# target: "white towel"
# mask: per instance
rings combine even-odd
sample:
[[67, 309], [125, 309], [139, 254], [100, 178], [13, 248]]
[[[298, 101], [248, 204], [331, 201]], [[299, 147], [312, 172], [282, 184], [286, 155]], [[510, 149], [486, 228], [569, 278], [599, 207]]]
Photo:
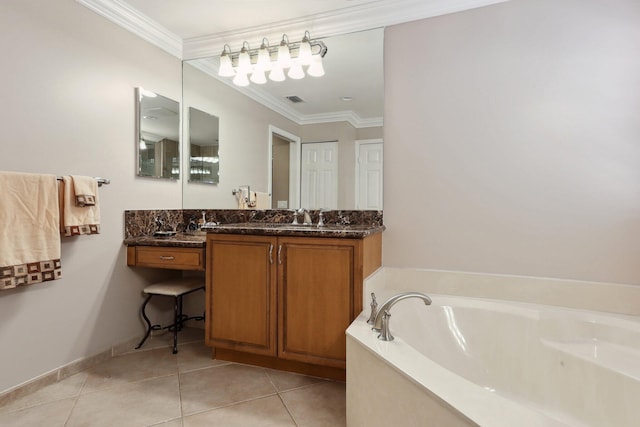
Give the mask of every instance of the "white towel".
[[258, 209], [262, 210], [269, 209], [271, 208], [270, 203], [270, 197], [269, 193], [261, 192], [255, 192], [255, 208]]
[[60, 232], [67, 236], [95, 234], [99, 234], [100, 230], [100, 215], [98, 198], [96, 193], [95, 205], [82, 207], [76, 206], [76, 197], [72, 176], [64, 176], [60, 188], [61, 223]]
[[80, 176], [72, 175], [71, 178], [72, 178], [75, 195], [75, 200], [76, 206], [82, 207], [89, 206], [94, 206], [96, 203], [98, 186], [95, 178], [86, 176]]
[[0, 171], [0, 290], [58, 279], [61, 277], [59, 219], [57, 184], [55, 175], [43, 175]]

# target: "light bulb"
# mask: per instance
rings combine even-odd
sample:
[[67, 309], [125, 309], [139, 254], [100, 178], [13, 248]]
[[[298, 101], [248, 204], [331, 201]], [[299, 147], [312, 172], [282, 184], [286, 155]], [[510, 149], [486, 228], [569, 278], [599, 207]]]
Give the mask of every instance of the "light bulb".
[[277, 61], [281, 69], [282, 68], [287, 68], [291, 66], [291, 57], [288, 44], [284, 41], [284, 37], [281, 43], [278, 48], [278, 56]]
[[223, 77], [232, 77], [235, 73], [233, 69], [231, 57], [226, 52], [222, 52], [224, 53], [220, 57], [220, 64], [218, 74]]
[[311, 61], [309, 68], [307, 70], [307, 74], [314, 77], [320, 77], [324, 75], [325, 74], [323, 66], [322, 59], [321, 55], [317, 54], [319, 55], [313, 55]]
[[250, 83], [246, 73], [237, 72], [233, 80], [233, 83], [237, 86], [244, 87], [249, 85]]
[[246, 47], [247, 46], [243, 46], [240, 52], [238, 62], [237, 73], [246, 74], [250, 73], [252, 70], [252, 66], [250, 56]]
[[269, 71], [271, 68], [271, 60], [270, 53], [266, 44], [265, 45], [264, 41], [258, 53], [258, 57], [256, 65], [256, 69], [259, 69], [263, 71]]
[[264, 71], [260, 69], [256, 69], [252, 74], [251, 79], [250, 77], [251, 82], [258, 84], [263, 84], [267, 82], [266, 76]]
[[305, 75], [302, 66], [299, 61], [295, 60], [294, 60], [289, 70], [287, 76], [293, 79], [300, 79], [304, 78]]
[[285, 76], [282, 68], [277, 64], [275, 64], [272, 68], [269, 74], [269, 79], [276, 82], [280, 82], [285, 80]]
[[311, 47], [308, 36], [307, 37], [306, 33], [300, 44], [299, 49], [298, 59], [302, 65], [310, 65], [312, 58], [312, 54]]

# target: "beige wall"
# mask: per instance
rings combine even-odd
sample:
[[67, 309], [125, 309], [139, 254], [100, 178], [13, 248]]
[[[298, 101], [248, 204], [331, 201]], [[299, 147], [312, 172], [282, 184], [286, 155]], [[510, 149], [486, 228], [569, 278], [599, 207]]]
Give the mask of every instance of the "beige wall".
[[507, 3], [387, 28], [385, 35], [385, 224], [384, 265], [620, 282], [640, 285], [640, 71], [640, 4], [635, 0], [598, 1], [594, 0], [513, 0]]
[[383, 127], [370, 127], [368, 128], [361, 128], [357, 129], [356, 136], [357, 140], [376, 139], [383, 139]]
[[3, 131], [0, 146], [0, 170], [56, 174], [74, 174], [109, 177], [113, 183], [99, 189], [103, 233], [98, 235], [64, 238], [62, 245], [62, 279], [0, 293], [0, 392], [77, 359], [106, 350], [112, 345], [142, 335], [143, 329], [139, 314], [142, 287], [151, 280], [153, 272], [126, 267], [125, 248], [122, 244], [124, 209], [181, 208], [181, 188], [179, 183], [135, 178], [135, 86], [143, 86], [176, 100], [181, 98], [181, 66], [180, 61], [94, 13], [74, 1], [9, 0], [0, 2], [0, 51], [4, 52], [0, 74], [0, 127]]
[[[268, 176], [269, 124], [296, 135], [299, 134], [299, 125], [287, 119], [194, 67], [187, 65], [184, 69], [184, 88], [183, 111], [193, 107], [219, 117], [219, 136], [220, 180], [219, 185], [209, 185], [189, 183], [184, 179], [183, 204], [185, 208], [215, 208], [219, 209], [237, 208], [237, 202], [231, 191], [243, 185], [250, 185], [252, 191], [267, 192]], [[184, 166], [187, 156], [183, 160]]]

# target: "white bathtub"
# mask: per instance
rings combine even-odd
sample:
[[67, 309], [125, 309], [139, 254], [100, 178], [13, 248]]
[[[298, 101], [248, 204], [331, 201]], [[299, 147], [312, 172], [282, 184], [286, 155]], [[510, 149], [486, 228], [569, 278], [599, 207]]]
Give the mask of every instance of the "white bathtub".
[[[640, 421], [640, 321], [638, 317], [515, 302], [432, 294], [433, 304], [427, 307], [418, 299], [400, 301], [391, 310], [390, 328], [396, 339], [390, 342], [380, 341], [367, 323], [368, 309], [347, 329], [347, 419], [349, 427], [389, 425], [396, 427], [419, 426], [459, 426], [466, 425], [523, 427], [528, 426], [637, 426]], [[389, 296], [399, 292], [386, 290], [377, 299], [381, 303]]]

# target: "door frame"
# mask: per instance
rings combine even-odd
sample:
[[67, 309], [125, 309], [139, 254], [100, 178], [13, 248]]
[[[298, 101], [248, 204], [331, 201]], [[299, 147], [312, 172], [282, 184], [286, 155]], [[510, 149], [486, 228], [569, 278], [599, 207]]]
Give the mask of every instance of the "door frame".
[[273, 133], [284, 139], [290, 142], [289, 189], [289, 198], [288, 209], [299, 209], [300, 199], [300, 181], [301, 159], [301, 138], [291, 133], [277, 127], [273, 125], [269, 125], [268, 144], [268, 167], [267, 171], [268, 177], [268, 186], [267, 191], [269, 195], [269, 205], [271, 210], [273, 205], [272, 200], [272, 188], [273, 148]]
[[382, 138], [377, 138], [375, 139], [370, 139], [356, 140], [355, 143], [355, 209], [359, 209], [359, 205], [360, 201], [359, 199], [360, 183], [360, 164], [359, 162], [360, 148], [362, 145], [380, 143], [384, 145]]

